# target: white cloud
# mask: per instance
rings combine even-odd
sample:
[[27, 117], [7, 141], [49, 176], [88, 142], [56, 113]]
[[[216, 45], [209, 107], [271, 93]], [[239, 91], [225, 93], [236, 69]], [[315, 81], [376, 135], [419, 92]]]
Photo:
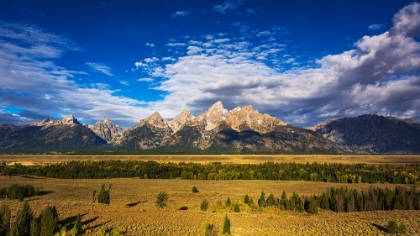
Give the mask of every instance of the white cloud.
[[138, 69], [138, 67], [142, 67], [146, 66], [144, 63], [140, 62], [135, 62], [134, 64]]
[[102, 73], [111, 77], [113, 77], [113, 73], [112, 75], [110, 67], [104, 64], [100, 63], [96, 63], [88, 62], [89, 63], [84, 63], [96, 71]]
[[368, 28], [371, 30], [378, 30], [384, 27], [383, 26], [382, 24], [371, 24], [373, 25], [369, 25]]
[[137, 79], [137, 81], [142, 82], [150, 82], [154, 81], [154, 79], [146, 77], [147, 78], [141, 78]]
[[169, 43], [167, 44], [166, 45], [166, 46], [171, 47], [183, 47], [187, 45], [184, 43]]
[[150, 47], [155, 47], [155, 44], [151, 43], [146, 43], [145, 46]]
[[237, 0], [235, 1], [225, 1], [223, 4], [219, 5], [215, 5], [213, 9], [220, 14], [224, 14], [229, 10], [235, 10], [239, 8], [243, 3], [241, 0]]
[[181, 17], [186, 17], [189, 13], [189, 11], [176, 11], [173, 15], [172, 13], [172, 17], [183, 16]]
[[154, 58], [146, 58], [143, 60], [147, 63], [152, 63], [160, 60], [156, 57], [152, 57]]

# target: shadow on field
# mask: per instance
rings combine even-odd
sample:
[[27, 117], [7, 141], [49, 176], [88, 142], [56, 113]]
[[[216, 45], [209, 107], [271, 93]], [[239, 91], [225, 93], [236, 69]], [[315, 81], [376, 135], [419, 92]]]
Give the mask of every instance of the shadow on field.
[[94, 217], [88, 220], [84, 221], [82, 221], [82, 225], [90, 224], [91, 223], [95, 221], [99, 218], [99, 216], [95, 216], [97, 217]]
[[[61, 226], [66, 226], [67, 230], [68, 229], [74, 228], [73, 227], [77, 218], [77, 214], [76, 216], [71, 216], [64, 219], [58, 222], [58, 224], [63, 225]], [[81, 214], [80, 217], [82, 217], [87, 214]]]
[[136, 206], [141, 202], [139, 201], [131, 203], [124, 205], [127, 207], [132, 207]]
[[38, 194], [38, 196], [41, 196], [53, 193], [53, 191], [39, 191]]
[[87, 230], [92, 230], [98, 228], [99, 228], [109, 222], [111, 221], [107, 221], [107, 222], [102, 223], [91, 226], [86, 229]]
[[378, 230], [388, 233], [388, 230], [383, 226], [379, 225], [375, 223], [373, 223], [372, 226], [376, 227]]

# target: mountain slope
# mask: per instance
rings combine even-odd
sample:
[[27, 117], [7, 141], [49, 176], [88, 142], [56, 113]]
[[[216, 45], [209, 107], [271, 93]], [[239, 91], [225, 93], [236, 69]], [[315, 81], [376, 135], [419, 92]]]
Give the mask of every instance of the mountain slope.
[[363, 115], [355, 118], [345, 118], [327, 121], [311, 128], [318, 134], [336, 143], [349, 152], [360, 153], [420, 153], [420, 123], [412, 120], [405, 120], [392, 117], [386, 117], [375, 115]]

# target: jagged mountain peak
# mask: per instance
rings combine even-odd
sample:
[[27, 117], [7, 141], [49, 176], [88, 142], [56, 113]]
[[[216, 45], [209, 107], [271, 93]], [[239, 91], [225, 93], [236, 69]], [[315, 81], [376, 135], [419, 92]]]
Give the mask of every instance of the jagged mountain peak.
[[88, 127], [97, 135], [108, 142], [111, 142], [116, 138], [121, 136], [124, 130], [124, 129], [117, 125], [107, 118], [103, 121], [99, 121], [94, 125]]
[[68, 115], [62, 119], [62, 123], [65, 124], [82, 124], [71, 114], [69, 115]]
[[232, 110], [229, 116], [225, 121], [226, 124], [233, 129], [239, 132], [245, 129], [250, 129], [256, 131], [260, 133], [267, 133], [274, 130], [275, 126], [284, 126], [288, 124], [279, 119], [271, 116], [267, 114], [261, 114], [250, 105], [241, 108], [239, 107]]
[[168, 128], [168, 122], [163, 118], [161, 116], [159, 113], [160, 112], [155, 112], [147, 118], [140, 121], [138, 125], [139, 126], [143, 126], [147, 124], [153, 126], [157, 128]]
[[224, 120], [229, 116], [229, 111], [223, 107], [223, 105], [221, 101], [219, 101], [214, 104], [204, 113], [197, 117], [197, 120], [204, 123], [205, 130], [211, 130], [215, 128]]
[[176, 117], [176, 118], [168, 122], [168, 124], [171, 128], [173, 133], [177, 132], [183, 125], [190, 122], [194, 120], [195, 117], [193, 116], [189, 110], [185, 109]]

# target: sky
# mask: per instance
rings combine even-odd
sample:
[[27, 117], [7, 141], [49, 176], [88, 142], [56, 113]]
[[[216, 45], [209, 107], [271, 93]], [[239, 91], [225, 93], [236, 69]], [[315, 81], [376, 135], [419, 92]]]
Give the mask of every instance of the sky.
[[338, 1], [317, 0], [278, 1], [266, 0], [149, 0], [136, 1], [88, 0], [2, 0], [0, 11], [0, 124], [8, 122], [22, 124], [50, 117], [58, 120], [71, 113], [81, 122], [91, 124], [107, 118], [124, 127], [130, 127], [157, 111], [166, 119], [170, 120], [186, 109], [196, 116], [204, 112], [217, 101], [222, 101], [226, 109], [251, 105], [257, 110], [279, 118], [289, 124], [304, 127], [309, 127], [326, 120], [370, 114], [414, 119], [420, 121], [420, 2], [400, 0]]

